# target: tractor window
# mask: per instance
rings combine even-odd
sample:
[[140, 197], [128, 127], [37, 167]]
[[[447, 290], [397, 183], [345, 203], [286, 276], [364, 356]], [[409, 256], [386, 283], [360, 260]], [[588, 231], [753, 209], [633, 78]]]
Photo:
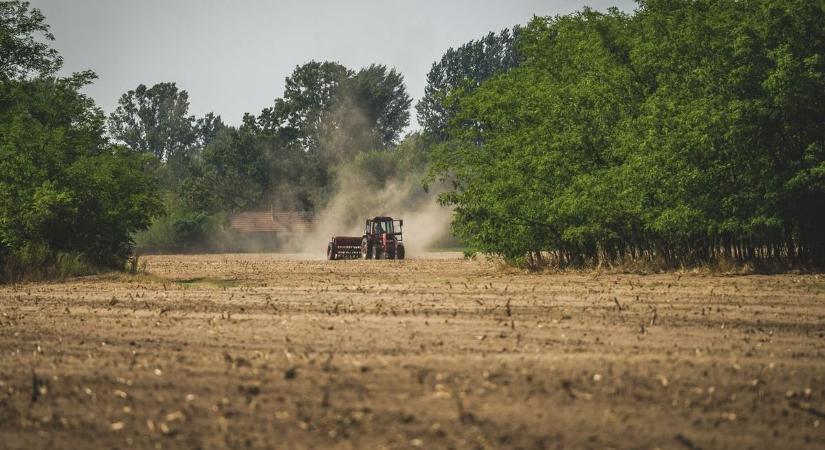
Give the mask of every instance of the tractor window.
[[393, 222], [390, 220], [385, 221], [374, 222], [374, 228], [373, 232], [377, 234], [387, 232], [385, 233], [393, 234], [394, 232]]

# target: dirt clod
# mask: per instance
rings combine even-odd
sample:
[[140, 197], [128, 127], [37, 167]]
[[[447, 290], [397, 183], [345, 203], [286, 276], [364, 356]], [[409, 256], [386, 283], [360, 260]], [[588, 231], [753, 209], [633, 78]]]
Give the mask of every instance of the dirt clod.
[[0, 447], [9, 450], [39, 448], [103, 448], [607, 448], [825, 448], [822, 319], [825, 315], [825, 283], [819, 274], [716, 276], [705, 274], [534, 273], [501, 268], [496, 262], [438, 253], [400, 261], [323, 261], [295, 255], [205, 255], [145, 256], [147, 273], [99, 275], [57, 282], [0, 286]]

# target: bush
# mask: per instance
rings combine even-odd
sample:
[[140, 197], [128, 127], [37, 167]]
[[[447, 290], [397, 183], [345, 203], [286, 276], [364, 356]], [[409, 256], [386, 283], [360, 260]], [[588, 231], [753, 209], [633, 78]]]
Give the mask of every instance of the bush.
[[33, 281], [58, 278], [65, 278], [92, 274], [101, 271], [98, 267], [90, 263], [82, 253], [66, 252], [54, 252], [48, 246], [41, 244], [27, 244], [21, 248], [13, 252], [0, 256], [0, 281], [11, 282]]
[[205, 251], [214, 247], [217, 242], [221, 240], [222, 226], [226, 220], [224, 215], [218, 214], [209, 215], [204, 213], [176, 211], [166, 216], [159, 218], [146, 230], [135, 235], [136, 251], [152, 253], [185, 252]]
[[102, 112], [78, 90], [92, 79], [93, 75], [86, 73], [65, 79], [45, 78], [0, 83], [0, 190], [0, 251], [7, 274], [18, 277], [30, 270], [37, 276], [86, 272], [88, 266], [121, 270], [133, 249], [132, 234], [149, 226], [152, 217], [163, 212], [156, 177], [146, 169], [152, 157], [109, 145], [104, 136]]

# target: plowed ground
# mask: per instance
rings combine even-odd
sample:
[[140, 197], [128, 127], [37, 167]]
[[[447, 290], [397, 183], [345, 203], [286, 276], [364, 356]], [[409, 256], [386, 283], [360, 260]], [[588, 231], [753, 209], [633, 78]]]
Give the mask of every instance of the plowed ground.
[[148, 256], [147, 274], [94, 276], [62, 282], [0, 286], [0, 448], [425, 448], [825, 448], [825, 280], [818, 275], [708, 276], [693, 274], [632, 275], [595, 273], [535, 274], [503, 269], [489, 262], [466, 261], [455, 255], [430, 255], [406, 261], [318, 261], [280, 255]]

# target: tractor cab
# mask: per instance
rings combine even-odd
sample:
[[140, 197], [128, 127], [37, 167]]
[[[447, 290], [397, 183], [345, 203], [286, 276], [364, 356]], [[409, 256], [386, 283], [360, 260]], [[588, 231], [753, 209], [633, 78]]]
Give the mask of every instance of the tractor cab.
[[403, 220], [390, 217], [385, 217], [379, 216], [366, 220], [364, 235], [362, 239], [361, 248], [361, 256], [365, 259], [404, 259], [405, 253], [402, 230], [403, 226]]
[[374, 217], [376, 218], [366, 220], [365, 236], [370, 236], [380, 238], [382, 234], [387, 234], [390, 239], [399, 241], [403, 240], [402, 235], [403, 220], [399, 219], [395, 219], [388, 217]]

